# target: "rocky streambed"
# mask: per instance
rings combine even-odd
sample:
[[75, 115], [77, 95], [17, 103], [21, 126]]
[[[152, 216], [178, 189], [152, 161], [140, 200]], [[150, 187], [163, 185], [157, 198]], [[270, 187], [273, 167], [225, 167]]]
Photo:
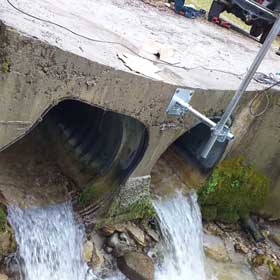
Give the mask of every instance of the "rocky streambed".
[[[242, 279], [251, 280], [257, 279], [262, 280], [268, 280], [279, 279], [280, 249], [280, 226], [278, 222], [272, 222], [256, 217], [265, 237], [264, 242], [256, 243], [250, 235], [244, 232], [238, 224], [234, 225], [230, 225], [210, 223], [203, 224], [203, 245], [205, 256], [206, 271], [208, 276], [218, 280], [238, 280]], [[131, 280], [144, 279], [153, 279], [154, 266], [160, 256], [156, 253], [159, 249], [158, 246], [161, 238], [161, 234], [156, 227], [146, 223], [130, 223], [115, 225], [109, 225], [97, 232], [91, 233], [84, 246], [84, 254], [85, 260], [91, 264], [93, 270], [101, 272], [110, 275], [111, 270], [107, 268], [115, 269], [115, 263]]]
[[[267, 280], [279, 279], [280, 265], [280, 222], [274, 221], [257, 216], [253, 216], [254, 220], [265, 238], [262, 242], [256, 243], [252, 236], [241, 228], [239, 224], [207, 223], [203, 223], [203, 246], [205, 257], [205, 266], [207, 279], [228, 280], [252, 279]], [[162, 244], [163, 234], [156, 219], [149, 220], [138, 220], [126, 222], [119, 224], [109, 224], [97, 230], [91, 229], [87, 229], [84, 240], [83, 249], [83, 260], [87, 263], [89, 268], [101, 279], [125, 279], [124, 274], [128, 279], [135, 280], [153, 280], [158, 263], [162, 257]], [[8, 223], [2, 223], [0, 237], [1, 269], [0, 279], [20, 279], [20, 265], [16, 256], [17, 246], [15, 240], [13, 231]], [[191, 263], [192, 259], [187, 261]]]
[[[257, 243], [249, 232], [245, 232], [238, 222], [230, 224], [209, 222], [201, 224], [201, 218], [194, 209], [196, 209], [189, 198], [190, 207], [186, 206], [176, 210], [176, 203], [171, 212], [174, 216], [169, 219], [168, 230], [160, 228], [166, 221], [160, 220], [155, 216], [135, 219], [130, 215], [122, 215], [122, 222], [112, 219], [103, 220], [97, 226], [89, 222], [84, 230], [83, 243], [81, 247], [83, 261], [95, 277], [91, 279], [121, 280], [125, 279], [138, 280], [180, 280], [186, 277], [196, 280], [192, 274], [194, 267], [199, 280], [238, 280], [242, 279], [273, 280], [280, 280], [280, 222], [258, 215], [253, 215], [252, 219], [263, 237], [262, 241]], [[71, 194], [71, 185], [66, 178], [56, 180], [51, 176], [43, 174], [48, 180], [37, 180], [43, 176], [39, 159], [16, 163], [18, 167], [27, 166], [31, 180], [22, 182], [23, 172], [16, 174], [8, 172], [11, 168], [4, 173], [2, 168], [2, 179], [13, 178], [15, 187], [18, 191], [14, 192], [7, 186], [2, 185], [0, 201], [0, 280], [30, 280], [22, 278], [22, 260], [19, 256], [19, 246], [16, 241], [14, 232], [7, 218], [7, 204], [13, 204], [14, 199], [18, 201], [19, 207], [31, 202], [31, 208], [37, 204], [43, 210], [47, 196], [51, 204], [59, 203], [66, 193], [69, 198]], [[193, 165], [186, 165], [182, 159], [173, 151], [169, 149], [158, 162], [152, 173], [152, 191], [157, 197], [172, 197], [177, 188], [188, 197], [192, 186], [202, 187], [206, 175], [202, 173]], [[200, 242], [197, 238], [200, 230], [204, 255], [202, 263], [199, 255], [194, 254], [198, 250], [191, 250], [194, 242]], [[60, 190], [61, 196], [56, 193], [57, 185], [62, 186]], [[77, 213], [75, 222], [82, 223]], [[47, 193], [43, 191], [46, 187], [50, 190], [55, 190]], [[36, 188], [32, 198], [29, 191]], [[179, 239], [177, 235], [179, 231], [183, 238]], [[177, 247], [171, 244], [178, 240]], [[1, 163], [5, 168], [5, 160]], [[55, 241], [59, 241], [59, 233]], [[11, 154], [16, 156], [16, 150]], [[166, 238], [173, 242], [168, 243]], [[167, 216], [168, 212], [162, 215]], [[204, 266], [206, 273], [204, 276]], [[7, 173], [8, 177], [3, 176]], [[192, 213], [196, 214], [193, 218]]]

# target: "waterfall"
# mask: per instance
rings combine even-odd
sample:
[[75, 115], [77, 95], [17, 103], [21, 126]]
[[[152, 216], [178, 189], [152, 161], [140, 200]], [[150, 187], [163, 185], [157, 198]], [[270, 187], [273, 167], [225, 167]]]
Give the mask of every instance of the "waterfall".
[[197, 198], [196, 194], [192, 194], [187, 197], [178, 192], [174, 197], [163, 200], [159, 200], [154, 203], [159, 219], [160, 228], [163, 236], [162, 249], [163, 261], [157, 266], [155, 278], [157, 280], [206, 280], [204, 265], [203, 242], [202, 240], [203, 236], [200, 210], [197, 202]]
[[[84, 263], [82, 256], [82, 247], [84, 236], [84, 228], [78, 225], [75, 220], [73, 210], [70, 202], [41, 208], [21, 209], [11, 205], [8, 209], [8, 214], [9, 220], [15, 232], [16, 240], [18, 244], [18, 254], [23, 276], [21, 280], [93, 280], [99, 278], [91, 273], [86, 263]], [[163, 238], [160, 245], [160, 255], [162, 255], [161, 261], [156, 267], [155, 280], [206, 280], [204, 269], [204, 258], [202, 244], [202, 229], [201, 216], [196, 195], [193, 194], [186, 197], [178, 192], [172, 198], [157, 200], [154, 204], [156, 209]], [[111, 278], [105, 280], [123, 280], [126, 278], [117, 271]]]
[[15, 235], [18, 246], [19, 260], [21, 267], [24, 280], [75, 280], [94, 279], [92, 275], [88, 275], [88, 266], [83, 262], [82, 255], [82, 248], [84, 233], [83, 228], [75, 223], [75, 221], [71, 203], [67, 203], [40, 208], [21, 209], [13, 206], [8, 208], [8, 214], [9, 220], [15, 232]]

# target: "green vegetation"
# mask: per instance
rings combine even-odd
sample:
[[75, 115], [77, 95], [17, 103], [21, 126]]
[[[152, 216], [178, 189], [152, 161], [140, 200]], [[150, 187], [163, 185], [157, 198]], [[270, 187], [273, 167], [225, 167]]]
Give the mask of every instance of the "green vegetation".
[[10, 71], [11, 62], [9, 58], [5, 57], [1, 59], [2, 62], [1, 67], [1, 71], [4, 73], [6, 73]]
[[115, 200], [112, 204], [108, 213], [108, 216], [104, 218], [99, 220], [97, 224], [96, 222], [95, 228], [98, 229], [104, 227], [104, 225], [109, 224], [115, 224], [130, 221], [139, 219], [143, 220], [148, 219], [155, 217], [156, 213], [156, 212], [150, 199], [151, 198], [145, 197], [131, 204], [127, 207], [125, 208], [121, 206], [120, 205], [118, 200]]
[[202, 188], [199, 192], [199, 201], [201, 208], [203, 219], [209, 221], [219, 221], [229, 223], [237, 222], [240, 217], [244, 218], [248, 216], [250, 212], [256, 211], [264, 205], [268, 193], [269, 185], [268, 178], [259, 172], [257, 172], [254, 166], [245, 164], [243, 158], [236, 158], [234, 159], [226, 160], [216, 167], [207, 183]]
[[90, 203], [98, 201], [104, 194], [106, 191], [106, 189], [101, 185], [95, 185], [93, 182], [91, 185], [90, 183], [80, 195], [78, 201], [79, 206], [87, 207]]
[[273, 277], [275, 277], [275, 279], [280, 279], [280, 268], [278, 264], [270, 260], [269, 261], [268, 259], [267, 264], [270, 270]]
[[150, 199], [150, 197], [144, 197], [131, 204], [127, 207], [124, 207], [120, 205], [120, 204], [117, 198], [112, 204], [108, 213], [109, 218], [114, 218], [120, 216], [124, 218], [128, 221], [129, 220], [142, 219], [146, 219], [155, 216], [156, 214], [155, 210]]
[[7, 215], [4, 209], [2, 208], [0, 208], [0, 232], [4, 232], [6, 231], [7, 223]]
[[265, 255], [257, 255], [252, 261], [252, 266], [256, 268], [257, 267], [264, 265], [267, 265], [270, 271], [273, 278], [271, 278], [271, 280], [273, 279], [278, 280], [276, 279], [280, 279], [280, 268], [279, 264], [269, 257]]
[[9, 70], [9, 64], [7, 62], [3, 62], [5, 63], [2, 63], [1, 67], [1, 71], [4, 73], [7, 73]]

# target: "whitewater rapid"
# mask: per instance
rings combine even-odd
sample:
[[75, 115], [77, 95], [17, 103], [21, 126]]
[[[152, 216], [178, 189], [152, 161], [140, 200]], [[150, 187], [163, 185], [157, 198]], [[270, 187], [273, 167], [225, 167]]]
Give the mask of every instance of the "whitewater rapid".
[[[9, 221], [14, 229], [18, 248], [17, 253], [22, 272], [22, 280], [92, 280], [100, 278], [93, 274], [82, 258], [82, 246], [84, 238], [84, 227], [76, 223], [71, 203], [67, 203], [40, 208], [22, 209], [15, 207], [9, 207], [8, 212]], [[203, 245], [202, 240], [203, 236], [200, 210], [197, 201], [196, 193], [186, 196], [178, 192], [173, 197], [166, 199], [159, 199], [153, 203], [157, 212], [159, 225], [162, 236], [162, 239], [159, 245], [160, 249], [160, 258], [156, 265], [155, 280], [206, 280], [204, 265]], [[122, 280], [126, 279], [120, 272], [117, 272], [111, 277], [105, 280]]]

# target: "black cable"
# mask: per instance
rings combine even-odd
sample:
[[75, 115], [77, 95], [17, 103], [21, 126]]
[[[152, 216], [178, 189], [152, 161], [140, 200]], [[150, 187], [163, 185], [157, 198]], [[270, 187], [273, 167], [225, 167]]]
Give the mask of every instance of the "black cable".
[[275, 75], [271, 73], [267, 75], [267, 74], [260, 72], [256, 72], [254, 76], [254, 80], [258, 82], [259, 83], [265, 84], [268, 85], [273, 85], [273, 84], [278, 82], [280, 80], [278, 79], [277, 79]]
[[[280, 81], [278, 81], [276, 82], [270, 86], [261, 91], [258, 91], [255, 96], [254, 96], [250, 102], [249, 107], [249, 111], [252, 117], [258, 117], [262, 115], [266, 112], [269, 107], [270, 103], [270, 99], [268, 93], [269, 90], [276, 86], [280, 85]], [[262, 98], [265, 96], [266, 98], [266, 104], [264, 108], [261, 112], [257, 113], [253, 112], [253, 108], [255, 104], [260, 97]]]
[[14, 9], [23, 14], [39, 21], [54, 25], [67, 31], [71, 33], [76, 36], [80, 37], [93, 42], [98, 43], [116, 45], [120, 46], [126, 49], [132, 53], [136, 56], [143, 59], [159, 65], [164, 65], [179, 69], [182, 69], [188, 71], [198, 69], [200, 68], [205, 70], [228, 74], [232, 75], [238, 78], [242, 77], [242, 75], [239, 75], [235, 73], [221, 70], [208, 68], [204, 66], [198, 66], [189, 68], [184, 66], [181, 66], [164, 61], [156, 61], [145, 57], [139, 54], [131, 48], [124, 44], [120, 42], [112, 41], [101, 40], [92, 38], [78, 33], [72, 30], [71, 29], [59, 24], [52, 21], [40, 18], [22, 10], [14, 5], [10, 0], [6, 0], [9, 5]]

